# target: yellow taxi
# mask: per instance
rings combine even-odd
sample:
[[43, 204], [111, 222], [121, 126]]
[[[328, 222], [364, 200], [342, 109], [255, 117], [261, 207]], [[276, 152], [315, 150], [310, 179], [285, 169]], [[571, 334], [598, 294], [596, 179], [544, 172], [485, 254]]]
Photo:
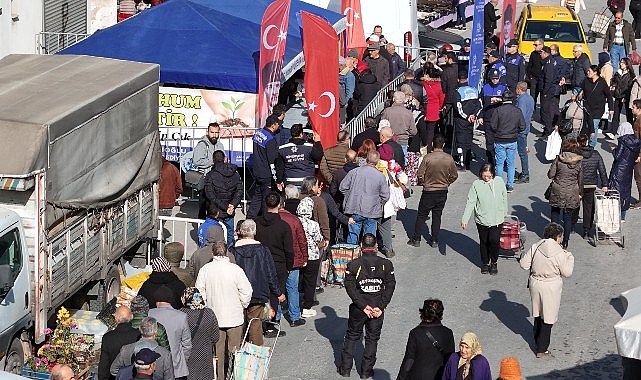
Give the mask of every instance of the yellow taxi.
[[573, 46], [579, 44], [583, 46], [583, 51], [587, 54], [591, 62], [592, 59], [588, 44], [596, 42], [594, 37], [586, 37], [580, 18], [571, 10], [566, 7], [558, 6], [548, 6], [528, 4], [523, 10], [517, 22], [515, 37], [519, 42], [519, 52], [525, 55], [529, 56], [534, 49], [533, 43], [537, 38], [542, 38], [547, 46], [554, 44], [559, 45], [560, 54], [563, 58], [570, 59], [574, 58], [573, 53]]

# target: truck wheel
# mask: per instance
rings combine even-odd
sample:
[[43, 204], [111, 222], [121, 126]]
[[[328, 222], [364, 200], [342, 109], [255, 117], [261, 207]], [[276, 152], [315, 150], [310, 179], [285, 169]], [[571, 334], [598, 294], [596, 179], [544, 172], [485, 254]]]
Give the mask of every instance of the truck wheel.
[[20, 375], [22, 371], [22, 367], [24, 366], [24, 351], [21, 343], [18, 337], [13, 339], [6, 358], [5, 368], [4, 371]]
[[117, 264], [112, 265], [100, 287], [98, 297], [97, 307], [92, 309], [96, 311], [101, 311], [108, 302], [115, 297], [119, 296], [121, 283], [120, 282], [120, 275]]

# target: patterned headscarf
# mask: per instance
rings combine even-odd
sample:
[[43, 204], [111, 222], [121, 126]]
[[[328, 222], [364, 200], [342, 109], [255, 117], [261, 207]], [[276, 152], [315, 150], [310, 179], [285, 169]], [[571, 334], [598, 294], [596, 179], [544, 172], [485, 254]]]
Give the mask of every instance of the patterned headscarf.
[[460, 356], [458, 367], [465, 366], [463, 373], [463, 378], [467, 377], [469, 373], [470, 369], [471, 361], [474, 357], [482, 353], [480, 342], [476, 334], [471, 332], [467, 332], [461, 337], [460, 343], [464, 343], [471, 348], [471, 357], [467, 360], [461, 357]]
[[196, 287], [189, 287], [185, 289], [185, 290], [181, 298], [183, 304], [191, 309], [197, 310], [205, 308], [205, 304], [204, 300], [199, 291]]
[[622, 122], [619, 126], [617, 131], [617, 135], [622, 136], [627, 135], [634, 134], [634, 131], [632, 125], [628, 122]]
[[152, 269], [155, 272], [170, 272], [171, 270], [171, 266], [168, 260], [163, 257], [157, 257], [151, 261]]
[[150, 309], [149, 304], [147, 300], [144, 296], [140, 295], [136, 295], [132, 300], [130, 306], [130, 308], [133, 314], [142, 314], [147, 315]]

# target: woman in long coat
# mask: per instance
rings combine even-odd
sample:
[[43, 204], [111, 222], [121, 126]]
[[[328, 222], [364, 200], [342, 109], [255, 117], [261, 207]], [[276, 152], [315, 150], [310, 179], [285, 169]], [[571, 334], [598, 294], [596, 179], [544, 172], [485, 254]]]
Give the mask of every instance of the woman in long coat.
[[[445, 360], [455, 349], [453, 331], [441, 324], [444, 309], [442, 301], [437, 299], [428, 299], [424, 301], [423, 309], [419, 309], [421, 319], [421, 323], [416, 327], [410, 331], [404, 356], [397, 380], [440, 380], [442, 376]], [[434, 346], [434, 341], [438, 342], [438, 347]], [[431, 334], [431, 338], [426, 334]]]
[[216, 317], [212, 309], [206, 307], [203, 299], [198, 289], [194, 287], [185, 288], [184, 294], [182, 296], [182, 303], [186, 306], [179, 310], [188, 315], [188, 323], [191, 333], [192, 349], [187, 364], [189, 372], [188, 380], [210, 380], [214, 378], [213, 358], [215, 344], [219, 338], [219, 329]]
[[521, 268], [530, 272], [528, 282], [532, 305], [532, 315], [534, 319], [534, 329], [535, 349], [537, 358], [544, 357], [550, 354], [548, 350], [552, 326], [558, 319], [563, 283], [562, 278], [572, 276], [574, 264], [574, 256], [560, 246], [563, 234], [563, 227], [553, 222], [546, 226], [542, 240], [534, 244], [520, 259]]
[[620, 196], [621, 210], [621, 220], [625, 221], [626, 212], [630, 206], [630, 202], [633, 172], [635, 164], [639, 159], [641, 148], [641, 141], [637, 139], [630, 123], [625, 122], [620, 124], [617, 134], [619, 135], [618, 144], [613, 152], [614, 159], [610, 173], [608, 188], [619, 191]]
[[553, 179], [550, 188], [549, 203], [551, 207], [551, 221], [557, 223], [562, 224], [565, 231], [562, 243], [563, 248], [567, 248], [569, 241], [570, 234], [573, 228], [574, 216], [578, 213], [583, 189], [582, 157], [579, 153], [579, 146], [575, 139], [568, 139], [562, 142], [561, 152], [550, 166], [548, 173], [548, 178]]

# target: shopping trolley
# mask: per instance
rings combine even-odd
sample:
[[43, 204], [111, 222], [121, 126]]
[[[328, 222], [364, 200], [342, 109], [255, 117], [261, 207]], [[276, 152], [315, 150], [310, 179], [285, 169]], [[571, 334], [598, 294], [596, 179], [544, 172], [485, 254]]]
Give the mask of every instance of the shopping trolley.
[[596, 229], [594, 239], [595, 244], [614, 243], [618, 244], [624, 249], [624, 235], [621, 220], [621, 212], [620, 195], [618, 191], [609, 189], [606, 193], [598, 188], [595, 192], [595, 223]]
[[251, 318], [248, 323], [241, 347], [232, 354], [232, 363], [233, 367], [230, 379], [237, 380], [263, 380], [267, 379], [269, 364], [280, 333], [280, 324], [273, 323], [278, 332], [271, 346], [259, 346], [247, 341], [248, 334], [251, 323], [262, 323], [262, 320], [258, 318]]
[[513, 215], [505, 216], [504, 221], [501, 226], [500, 245], [501, 249], [514, 252], [514, 255], [508, 256], [520, 259], [520, 252], [524, 250], [525, 244], [525, 237], [524, 233], [526, 229], [526, 224], [520, 221], [518, 217]]

